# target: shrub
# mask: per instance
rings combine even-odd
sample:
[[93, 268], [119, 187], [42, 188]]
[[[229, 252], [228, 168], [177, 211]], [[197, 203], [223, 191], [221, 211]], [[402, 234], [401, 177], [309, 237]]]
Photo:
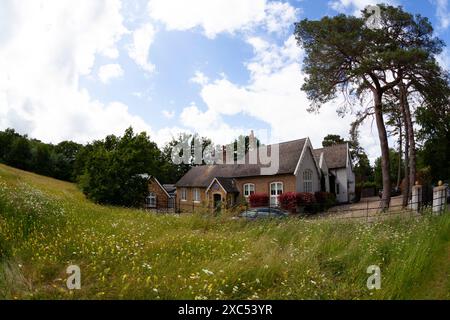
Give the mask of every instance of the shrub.
[[287, 192], [285, 193], [284, 193], [279, 196], [279, 200], [281, 208], [288, 211], [292, 213], [296, 212], [297, 206], [297, 194], [294, 192]]
[[298, 193], [296, 194], [297, 202], [298, 205], [303, 205], [303, 206], [315, 204], [317, 202], [313, 193], [308, 193], [304, 192], [302, 193]]
[[297, 196], [297, 205], [304, 208], [304, 212], [309, 213], [315, 213], [319, 211], [320, 211], [317, 202], [313, 193], [308, 193], [305, 192], [301, 193], [297, 193], [296, 198]]
[[325, 192], [316, 192], [315, 195], [316, 200], [319, 206], [319, 209], [322, 210], [326, 210], [335, 205], [336, 203], [336, 197], [333, 193]]
[[269, 204], [269, 197], [267, 194], [263, 193], [252, 193], [249, 198], [250, 206], [253, 207], [261, 207], [268, 206]]

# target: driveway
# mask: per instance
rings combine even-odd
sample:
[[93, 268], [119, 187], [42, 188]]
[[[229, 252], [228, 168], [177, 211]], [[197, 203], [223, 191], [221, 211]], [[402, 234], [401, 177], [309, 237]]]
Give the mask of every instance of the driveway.
[[[381, 201], [379, 197], [371, 197], [369, 198], [363, 198], [357, 203], [346, 204], [340, 205], [330, 208], [327, 212], [321, 213], [316, 216], [320, 217], [325, 217], [348, 218], [366, 218], [371, 217], [378, 216], [382, 213], [381, 206]], [[402, 207], [402, 196], [391, 197], [391, 204], [388, 213], [393, 214], [398, 213], [404, 211]]]

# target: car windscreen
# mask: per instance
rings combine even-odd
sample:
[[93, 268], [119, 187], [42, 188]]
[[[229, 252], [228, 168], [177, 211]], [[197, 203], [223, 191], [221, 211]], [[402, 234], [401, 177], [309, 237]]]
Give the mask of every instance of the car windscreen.
[[257, 213], [256, 210], [250, 210], [249, 211], [245, 211], [239, 216], [243, 217], [248, 218], [253, 218], [255, 217]]

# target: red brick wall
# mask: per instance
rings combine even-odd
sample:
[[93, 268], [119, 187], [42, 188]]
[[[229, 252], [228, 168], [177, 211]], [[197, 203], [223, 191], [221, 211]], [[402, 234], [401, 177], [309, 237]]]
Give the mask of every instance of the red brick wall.
[[[283, 192], [296, 192], [296, 177], [292, 174], [286, 174], [288, 175], [265, 176], [242, 178], [235, 178], [239, 192], [236, 202], [238, 203], [244, 200], [243, 189], [243, 185], [247, 183], [251, 183], [255, 184], [255, 192], [269, 194], [270, 190], [270, 184], [274, 182], [283, 182]], [[193, 203], [193, 196], [194, 188], [187, 187], [187, 197], [186, 201], [181, 201], [181, 188], [177, 188], [177, 208], [180, 208], [184, 212], [193, 212], [193, 205], [197, 208], [213, 206], [213, 193], [221, 193], [223, 202], [231, 203], [231, 195], [228, 195], [225, 199], [225, 192], [221, 189], [213, 192], [209, 191], [207, 195], [205, 192], [207, 188], [199, 188], [201, 197], [200, 203]]]
[[270, 184], [274, 182], [283, 182], [283, 192], [296, 192], [296, 177], [292, 174], [288, 175], [264, 176], [256, 177], [240, 178], [236, 178], [237, 186], [240, 192], [238, 199], [238, 202], [246, 198], [244, 198], [243, 188], [244, 184], [251, 183], [255, 185], [255, 193], [265, 193], [269, 195], [270, 191]]
[[156, 198], [157, 209], [166, 209], [168, 206], [168, 197], [166, 192], [161, 187], [156, 180], [153, 177], [149, 180], [148, 187], [149, 192], [152, 192], [156, 194], [157, 200]]

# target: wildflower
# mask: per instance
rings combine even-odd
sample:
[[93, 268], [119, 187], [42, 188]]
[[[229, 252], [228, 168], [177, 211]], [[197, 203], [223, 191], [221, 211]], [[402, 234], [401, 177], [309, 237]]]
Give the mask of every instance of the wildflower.
[[202, 269], [203, 272], [208, 275], [214, 275], [214, 273], [213, 272], [206, 269]]

